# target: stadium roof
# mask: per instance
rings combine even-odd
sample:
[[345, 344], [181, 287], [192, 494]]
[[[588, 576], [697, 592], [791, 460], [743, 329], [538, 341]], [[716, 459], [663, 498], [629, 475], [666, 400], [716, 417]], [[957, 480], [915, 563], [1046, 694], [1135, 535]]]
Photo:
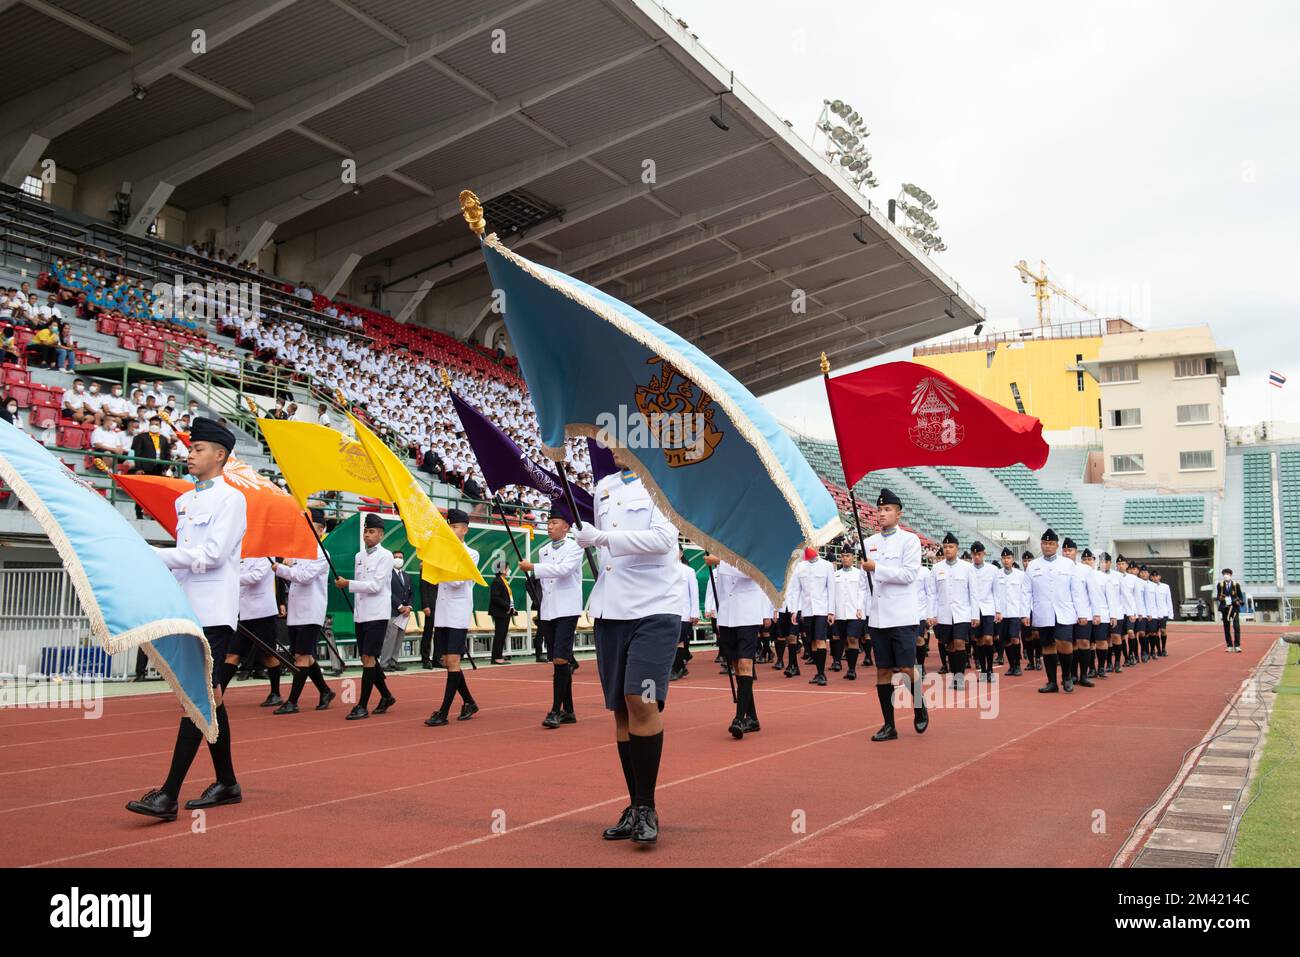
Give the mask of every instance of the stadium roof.
[[[486, 276], [476, 245], [460, 218], [456, 196], [468, 186], [486, 203], [489, 225], [525, 254], [602, 287], [697, 343], [758, 394], [816, 375], [818, 354], [825, 349], [835, 368], [984, 320], [983, 309], [703, 47], [685, 25], [650, 0], [173, 0], [163, 5], [120, 0], [0, 0], [0, 57], [6, 64], [8, 100], [0, 104], [0, 174], [14, 186], [45, 156], [77, 174], [79, 194], [111, 196], [123, 180], [133, 183], [134, 232], [146, 230], [164, 203], [186, 210], [195, 230], [215, 221], [217, 243], [250, 257], [270, 239], [279, 243], [279, 273], [305, 277], [328, 295], [375, 274], [402, 319], [422, 306], [432, 323], [462, 336], [484, 329]], [[339, 180], [342, 159], [355, 158], [360, 191]], [[195, 28], [205, 29], [206, 53], [192, 52]], [[807, 293], [805, 312], [791, 310], [796, 289]], [[642, 182], [651, 160], [655, 181]]]

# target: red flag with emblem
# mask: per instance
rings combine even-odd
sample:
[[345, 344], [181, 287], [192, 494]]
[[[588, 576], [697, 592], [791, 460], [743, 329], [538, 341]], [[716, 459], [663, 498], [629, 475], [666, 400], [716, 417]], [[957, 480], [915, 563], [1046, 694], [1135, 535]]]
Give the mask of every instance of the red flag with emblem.
[[1010, 410], [956, 383], [936, 369], [901, 360], [824, 380], [847, 486], [853, 486], [870, 470], [919, 465], [1002, 467], [1019, 463], [1038, 470], [1047, 462], [1048, 452], [1039, 418]]

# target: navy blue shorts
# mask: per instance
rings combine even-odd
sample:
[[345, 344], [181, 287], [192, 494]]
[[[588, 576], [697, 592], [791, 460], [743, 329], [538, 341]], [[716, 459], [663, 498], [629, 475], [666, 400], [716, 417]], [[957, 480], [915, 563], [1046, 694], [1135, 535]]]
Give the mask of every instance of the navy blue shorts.
[[979, 635], [982, 637], [996, 637], [998, 629], [995, 615], [980, 615]]
[[1060, 642], [1073, 643], [1075, 639], [1075, 624], [1068, 622], [1057, 622], [1053, 631], [1052, 640]]
[[793, 634], [792, 617], [792, 612], [784, 611], [778, 612], [777, 627], [777, 636], [784, 638], [788, 638]]
[[852, 618], [837, 619], [834, 626], [837, 638], [844, 640], [848, 638], [862, 638], [866, 633], [866, 619]]
[[1087, 622], [1080, 624], [1076, 622], [1073, 628], [1073, 636], [1075, 641], [1090, 640], [1092, 633], [1092, 626], [1091, 622]]
[[322, 634], [322, 626], [318, 624], [300, 624], [289, 626], [288, 632], [291, 649], [295, 655], [303, 655], [314, 656]]
[[693, 626], [688, 619], [683, 619], [680, 628], [680, 641], [684, 646], [688, 646], [693, 636]]
[[1167, 627], [1168, 618], [1163, 616], [1158, 619], [1159, 629], [1164, 631]]
[[378, 657], [381, 653], [389, 622], [389, 618], [363, 622], [354, 622], [358, 654], [364, 656]]
[[810, 615], [801, 617], [800, 627], [803, 636], [808, 642], [826, 640], [828, 636], [827, 615]]
[[607, 709], [613, 711], [625, 709], [625, 696], [653, 696], [663, 711], [680, 631], [680, 615], [659, 614], [631, 620], [597, 619], [595, 623], [595, 637], [597, 668]]
[[730, 661], [735, 661], [741, 659], [754, 659], [757, 653], [758, 639], [758, 625], [748, 625], [746, 626], [720, 627], [718, 637], [718, 647], [724, 658]]
[[541, 620], [539, 624], [548, 658], [572, 661], [575, 634], [579, 616], [565, 616], [549, 620]]
[[961, 621], [950, 624], [936, 623], [934, 629], [937, 640], [945, 646], [954, 640], [969, 641], [971, 625], [969, 621]]
[[[262, 618], [243, 620], [238, 623], [245, 628], [267, 645], [274, 648], [277, 642], [277, 616], [267, 616]], [[233, 637], [227, 648], [227, 654], [238, 655], [241, 659], [251, 650], [255, 650], [263, 657], [269, 657], [263, 649], [255, 646], [254, 642], [240, 629], [236, 629]]]
[[1005, 641], [1012, 639], [1019, 639], [1023, 622], [1021, 618], [1015, 617], [1004, 617], [999, 624], [999, 636]]
[[894, 668], [905, 669], [915, 668], [917, 627], [910, 624], [881, 628], [869, 628], [876, 668], [889, 669]]
[[1132, 633], [1135, 629], [1135, 617], [1131, 615], [1128, 615], [1123, 618], [1124, 630], [1125, 634]]
[[1091, 625], [1091, 640], [1094, 645], [1108, 641], [1110, 630], [1109, 620], [1105, 620], [1100, 623]]
[[466, 654], [468, 629], [462, 628], [443, 627], [435, 627], [435, 639], [442, 654], [447, 654], [463, 656]]
[[235, 634], [235, 629], [228, 626], [203, 627], [204, 635], [208, 642], [213, 664], [213, 672], [211, 682], [211, 687], [219, 687], [218, 676]]

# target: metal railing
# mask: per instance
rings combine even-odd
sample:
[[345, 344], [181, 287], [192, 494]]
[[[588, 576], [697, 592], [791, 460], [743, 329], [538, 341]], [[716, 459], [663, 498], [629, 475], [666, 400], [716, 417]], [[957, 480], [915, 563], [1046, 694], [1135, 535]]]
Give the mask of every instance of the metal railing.
[[112, 678], [125, 678], [134, 666], [135, 655], [133, 651], [110, 656], [93, 639], [87, 617], [79, 601], [70, 577], [63, 568], [0, 570], [0, 675], [34, 675]]

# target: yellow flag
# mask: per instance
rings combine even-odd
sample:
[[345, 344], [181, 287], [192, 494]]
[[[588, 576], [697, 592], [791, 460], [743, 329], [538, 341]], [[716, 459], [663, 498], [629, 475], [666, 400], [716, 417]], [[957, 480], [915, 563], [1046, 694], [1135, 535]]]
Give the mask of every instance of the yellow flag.
[[471, 580], [487, 586], [467, 549], [438, 510], [423, 492], [409, 471], [389, 448], [361, 422], [349, 413], [358, 438], [385, 489], [382, 497], [394, 503], [403, 521], [408, 540], [422, 562], [422, 579], [434, 584], [449, 581]]
[[336, 430], [313, 423], [259, 418], [258, 424], [291, 491], [301, 507], [306, 507], [308, 499], [318, 492], [327, 490], [346, 491], [387, 501], [392, 500], [365, 448]]

